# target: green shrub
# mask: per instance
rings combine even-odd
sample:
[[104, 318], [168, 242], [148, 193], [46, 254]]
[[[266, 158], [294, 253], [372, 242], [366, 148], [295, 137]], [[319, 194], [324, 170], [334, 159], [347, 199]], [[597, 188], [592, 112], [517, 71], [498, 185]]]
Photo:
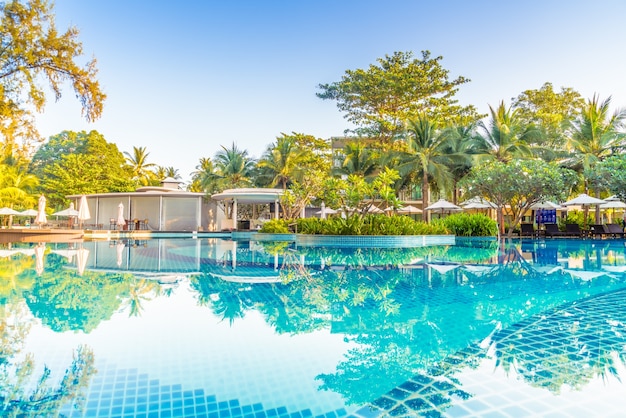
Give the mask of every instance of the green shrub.
[[452, 234], [459, 236], [472, 236], [476, 237], [483, 236], [497, 236], [497, 222], [485, 215], [480, 213], [469, 214], [467, 213], [460, 213], [458, 214], [453, 214], [442, 219], [433, 220], [433, 224], [441, 224], [447, 228]]
[[444, 225], [428, 224], [416, 221], [409, 217], [405, 216], [388, 216], [372, 214], [366, 215], [354, 215], [346, 218], [336, 217], [325, 219], [309, 218], [297, 220], [297, 232], [305, 234], [342, 235], [440, 235], [449, 233], [448, 228]]
[[277, 234], [286, 233], [290, 233], [289, 227], [287, 221], [283, 219], [273, 219], [263, 224], [263, 225], [259, 232], [264, 233], [273, 233]]

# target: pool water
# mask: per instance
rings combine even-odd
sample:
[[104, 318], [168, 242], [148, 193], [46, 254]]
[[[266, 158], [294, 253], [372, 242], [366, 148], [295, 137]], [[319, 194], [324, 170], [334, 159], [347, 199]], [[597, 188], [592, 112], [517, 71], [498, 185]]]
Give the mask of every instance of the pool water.
[[284, 417], [469, 416], [619, 416], [625, 387], [622, 382], [626, 357], [626, 248], [624, 240], [516, 240], [508, 242], [480, 239], [457, 239], [456, 245], [409, 248], [300, 248], [284, 242], [235, 241], [215, 238], [105, 241], [68, 244], [3, 244], [0, 250], [0, 329], [1, 333], [0, 382], [2, 416], [126, 417]]

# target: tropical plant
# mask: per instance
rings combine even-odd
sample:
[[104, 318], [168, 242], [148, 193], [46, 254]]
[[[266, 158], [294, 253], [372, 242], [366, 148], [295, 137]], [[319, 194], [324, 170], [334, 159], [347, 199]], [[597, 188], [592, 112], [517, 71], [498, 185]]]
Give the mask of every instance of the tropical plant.
[[458, 213], [439, 219], [432, 221], [435, 223], [440, 223], [453, 234], [459, 236], [477, 237], [496, 236], [498, 232], [497, 223], [490, 217], [484, 214], [478, 213], [471, 214], [467, 213]]
[[192, 181], [188, 189], [193, 192], [205, 192], [209, 194], [212, 194], [217, 191], [217, 186], [216, 182], [218, 178], [215, 173], [215, 169], [212, 160], [208, 158], [201, 157], [195, 171], [191, 173], [191, 177]]
[[147, 162], [147, 159], [149, 154], [146, 147], [133, 147], [133, 153], [124, 152], [126, 159], [126, 161], [131, 167], [133, 178], [139, 185], [146, 186], [157, 180], [163, 180], [161, 179], [156, 179], [155, 173], [151, 170], [156, 167], [156, 164]]
[[294, 138], [283, 134], [282, 136], [277, 138], [275, 143], [270, 145], [258, 163], [258, 167], [267, 170], [271, 179], [269, 183], [272, 187], [280, 184], [283, 190], [286, 190], [288, 185], [294, 178], [297, 172], [300, 168], [299, 164], [302, 159], [300, 151]]
[[373, 149], [362, 141], [356, 140], [346, 144], [343, 151], [343, 160], [340, 166], [333, 168], [333, 175], [349, 175], [354, 174], [366, 177], [374, 175], [378, 168], [377, 156]]
[[227, 189], [244, 187], [250, 185], [252, 180], [251, 177], [254, 166], [254, 161], [248, 155], [247, 150], [241, 150], [233, 143], [229, 149], [221, 145], [221, 150], [216, 153], [214, 157], [213, 162], [215, 169], [215, 173], [218, 179], [218, 188], [220, 192]]
[[506, 162], [510, 161], [514, 158], [523, 158], [532, 156], [532, 148], [528, 145], [539, 137], [540, 133], [534, 126], [526, 124], [524, 120], [520, 118], [518, 109], [507, 108], [503, 102], [495, 109], [489, 106], [491, 115], [488, 125], [481, 121], [477, 123], [482, 133], [476, 137], [476, 153], [483, 158], [487, 158], [494, 159], [501, 162]]

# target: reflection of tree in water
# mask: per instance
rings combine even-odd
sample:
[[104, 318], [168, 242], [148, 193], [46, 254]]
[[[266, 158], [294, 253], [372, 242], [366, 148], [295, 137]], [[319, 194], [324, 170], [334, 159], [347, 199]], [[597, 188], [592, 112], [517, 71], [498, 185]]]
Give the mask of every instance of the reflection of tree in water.
[[120, 307], [123, 295], [128, 294], [129, 285], [132, 275], [126, 274], [114, 274], [89, 271], [85, 271], [81, 277], [75, 271], [64, 268], [64, 257], [47, 257], [46, 262], [46, 269], [42, 275], [37, 278], [33, 287], [25, 296], [27, 302], [31, 310], [36, 317], [41, 318], [42, 322], [56, 332], [81, 330], [88, 333], [97, 327], [100, 322], [110, 318]]
[[191, 280], [191, 288], [198, 292], [198, 303], [202, 306], [209, 306], [216, 315], [220, 316], [224, 320], [228, 320], [231, 325], [238, 318], [243, 318], [246, 310], [251, 309], [254, 305], [254, 301], [250, 298], [251, 294], [243, 288], [247, 285], [241, 283], [225, 281], [210, 273], [206, 273], [198, 276], [194, 276]]
[[143, 310], [143, 303], [150, 301], [152, 298], [160, 293], [160, 287], [159, 283], [153, 280], [141, 279], [133, 275], [128, 284], [128, 289], [127, 296], [124, 300], [121, 309], [124, 310], [128, 309], [129, 313], [129, 317], [135, 317], [140, 316]]
[[626, 306], [623, 302], [626, 298], [626, 289], [590, 298], [570, 306], [537, 316], [531, 317], [495, 334], [493, 340], [498, 366], [509, 372], [513, 371], [533, 386], [543, 387], [557, 394], [564, 385], [576, 389], [581, 389], [598, 375], [604, 379], [611, 375], [619, 378], [615, 362], [626, 363]]
[[41, 376], [35, 376], [36, 366], [32, 353], [25, 354], [23, 360], [13, 361], [22, 351], [25, 338], [30, 328], [30, 321], [26, 319], [27, 307], [17, 305], [5, 306], [0, 323], [0, 412], [3, 417], [31, 417], [58, 416], [60, 408], [72, 401], [75, 408], [80, 408], [84, 399], [81, 393], [88, 385], [92, 376], [96, 371], [94, 367], [94, 359], [92, 350], [86, 346], [81, 346], [75, 351], [71, 365], [65, 372], [64, 376], [56, 386], [51, 381], [51, 370], [45, 365]]

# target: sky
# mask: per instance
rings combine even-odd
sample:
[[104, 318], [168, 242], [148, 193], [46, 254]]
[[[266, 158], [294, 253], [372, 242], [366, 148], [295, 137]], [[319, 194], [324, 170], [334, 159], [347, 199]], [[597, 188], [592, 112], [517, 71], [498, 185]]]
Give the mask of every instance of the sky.
[[602, 100], [612, 95], [612, 109], [626, 106], [626, 30], [622, 27], [626, 11], [626, 1], [530, 0], [520, 2], [449, 0], [372, 0], [212, 1], [109, 0], [105, 1], [56, 0], [53, 11], [59, 31], [77, 26], [84, 55], [78, 62], [97, 58], [98, 80], [107, 96], [102, 117], [91, 124], [82, 118], [80, 105], [69, 85], [59, 102], [52, 97], [44, 112], [37, 115], [37, 125], [44, 138], [66, 131], [96, 130], [123, 152], [132, 152], [133, 147], [147, 147], [149, 163], [176, 168], [186, 182], [202, 158], [212, 158], [222, 147], [238, 146], [257, 159], [281, 133], [303, 133], [326, 139], [352, 128], [334, 102], [317, 98], [318, 85], [340, 81], [346, 70], [364, 69], [396, 51], [412, 51], [417, 59], [425, 49], [442, 58], [441, 65], [449, 71], [450, 80], [462, 75], [472, 81], [461, 86], [456, 97], [461, 105], [473, 105], [483, 114], [503, 101], [507, 104], [525, 90], [538, 88], [550, 81], [556, 90], [569, 86], [588, 99], [597, 94]]

